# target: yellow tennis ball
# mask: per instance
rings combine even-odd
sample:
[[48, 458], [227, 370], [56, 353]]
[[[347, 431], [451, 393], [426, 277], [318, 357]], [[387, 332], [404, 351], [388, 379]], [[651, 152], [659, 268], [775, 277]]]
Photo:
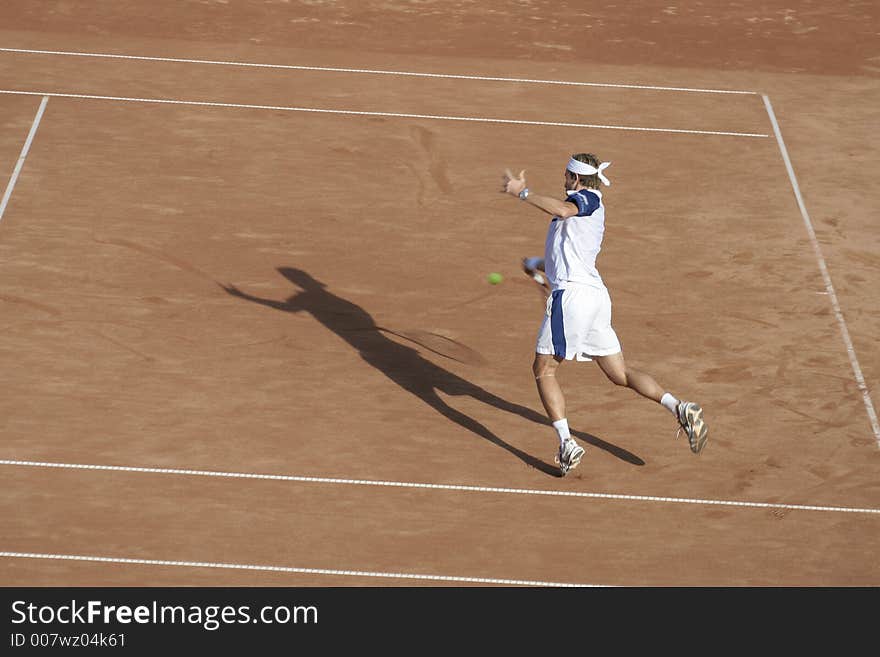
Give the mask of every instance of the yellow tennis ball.
[[488, 282], [493, 285], [496, 285], [502, 282], [503, 278], [501, 274], [496, 272], [493, 272], [488, 275]]

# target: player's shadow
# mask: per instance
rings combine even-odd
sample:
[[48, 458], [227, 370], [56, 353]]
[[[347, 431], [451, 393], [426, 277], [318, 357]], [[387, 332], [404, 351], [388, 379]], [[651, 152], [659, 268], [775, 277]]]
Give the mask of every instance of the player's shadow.
[[[232, 285], [220, 285], [226, 292], [234, 296], [282, 311], [294, 313], [305, 311], [357, 350], [363, 359], [405, 390], [417, 396], [442, 415], [513, 454], [529, 465], [548, 474], [559, 476], [558, 468], [535, 457], [504, 441], [481, 423], [447, 404], [439, 395], [438, 390], [450, 396], [467, 395], [496, 408], [515, 414], [539, 424], [549, 427], [549, 420], [543, 415], [529, 408], [505, 400], [422, 357], [417, 350], [389, 339], [367, 311], [355, 304], [328, 291], [326, 285], [299, 268], [281, 267], [277, 271], [301, 289], [283, 301], [261, 298], [244, 292]], [[634, 454], [585, 432], [572, 431], [573, 435], [592, 445], [634, 465], [644, 465], [644, 461]]]

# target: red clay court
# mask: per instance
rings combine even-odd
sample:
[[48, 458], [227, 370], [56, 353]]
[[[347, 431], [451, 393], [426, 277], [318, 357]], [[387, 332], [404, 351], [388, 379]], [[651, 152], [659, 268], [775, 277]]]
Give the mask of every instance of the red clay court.
[[[880, 430], [876, 412], [880, 379], [880, 250], [876, 110], [880, 103], [880, 10], [872, 2], [702, 3], [696, 9], [648, 0], [639, 11], [535, 0], [504, 8], [477, 2], [7, 1], [0, 8], [0, 366], [5, 374], [0, 406], [0, 578], [7, 586], [875, 586], [880, 584]], [[531, 189], [558, 193], [567, 156], [580, 150], [610, 161], [605, 243], [597, 264], [614, 300], [614, 323], [628, 362], [652, 373], [677, 396], [701, 403], [712, 431], [706, 450], [694, 457], [664, 409], [608, 383], [594, 364], [568, 364], [560, 370], [571, 426], [588, 453], [565, 479], [555, 475], [555, 438], [540, 405], [529, 366], [544, 304], [519, 259], [541, 253], [547, 221], [539, 212], [497, 193], [502, 170], [526, 168]], [[488, 285], [488, 272], [503, 273], [502, 284]]]

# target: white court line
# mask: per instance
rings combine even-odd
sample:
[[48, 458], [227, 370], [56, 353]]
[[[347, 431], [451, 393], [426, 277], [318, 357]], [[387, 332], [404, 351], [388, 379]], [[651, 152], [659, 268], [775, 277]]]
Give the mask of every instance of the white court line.
[[864, 403], [875, 438], [876, 443], [880, 448], [880, 424], [858, 361], [852, 341], [832, 283], [831, 278], [810, 218], [803, 200], [795, 174], [782, 136], [780, 128], [768, 96], [763, 94], [764, 103], [768, 114], [786, 167], [793, 191], [811, 242], [828, 295], [844, 341], [854, 375]]
[[564, 583], [527, 580], [486, 578], [407, 573], [395, 573], [349, 570], [339, 570], [278, 566], [201, 562], [174, 561], [96, 556], [31, 553], [0, 551], [0, 557], [81, 561], [107, 563], [198, 568], [232, 569], [318, 575], [418, 580], [499, 585], [550, 587], [604, 587], [608, 585]]
[[66, 469], [74, 469], [193, 476], [300, 482], [304, 483], [442, 490], [542, 496], [586, 498], [650, 502], [741, 507], [750, 508], [817, 511], [871, 514], [880, 514], [880, 509], [824, 506], [683, 498], [570, 491], [508, 488], [444, 484], [316, 477], [309, 476], [277, 475], [160, 468], [43, 462], [11, 460], [0, 460], [0, 465]]
[[726, 90], [627, 84], [599, 83], [538, 79], [430, 73], [404, 71], [289, 65], [194, 59], [127, 55], [107, 53], [90, 53], [66, 51], [54, 51], [27, 49], [0, 48], [3, 52], [101, 58], [210, 65], [330, 72], [436, 78], [502, 82], [615, 88], [702, 93], [758, 95], [753, 91]]
[[277, 106], [168, 99], [154, 99], [83, 94], [9, 90], [0, 90], [0, 94], [21, 95], [44, 95], [62, 98], [66, 98], [177, 105], [230, 108], [351, 115], [425, 119], [542, 126], [583, 128], [672, 133], [749, 137], [770, 137], [766, 134], [662, 128], [556, 122], [537, 121], [483, 117], [474, 117], [383, 112], [284, 106]]
[[36, 114], [29, 132], [2, 199], [0, 202], [0, 220], [1, 222], [8, 203], [34, 138], [50, 96], [44, 95]]

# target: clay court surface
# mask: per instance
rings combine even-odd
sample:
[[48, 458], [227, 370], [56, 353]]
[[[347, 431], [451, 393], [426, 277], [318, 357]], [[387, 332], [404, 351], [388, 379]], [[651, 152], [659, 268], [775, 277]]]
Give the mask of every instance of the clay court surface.
[[[5, 0], [0, 9], [0, 192], [9, 192], [0, 223], [0, 429], [0, 581], [9, 586], [458, 586], [552, 584], [632, 586], [875, 586], [880, 584], [880, 433], [875, 411], [880, 383], [880, 255], [877, 118], [880, 101], [880, 13], [872, 2], [705, 2], [689, 7], [654, 1], [584, 9], [585, 3], [340, 2]], [[572, 427], [588, 453], [565, 479], [555, 475], [556, 438], [541, 409], [530, 368], [544, 300], [518, 267], [521, 257], [541, 254], [548, 217], [498, 191], [503, 168], [526, 169], [531, 189], [560, 195], [564, 163], [579, 150], [610, 160], [605, 243], [598, 264], [614, 301], [614, 322], [628, 362], [651, 373], [675, 395], [701, 403], [711, 428], [708, 447], [695, 457], [666, 410], [608, 382], [593, 363], [565, 364], [560, 371]], [[490, 271], [505, 276], [500, 286], [486, 283]]]

